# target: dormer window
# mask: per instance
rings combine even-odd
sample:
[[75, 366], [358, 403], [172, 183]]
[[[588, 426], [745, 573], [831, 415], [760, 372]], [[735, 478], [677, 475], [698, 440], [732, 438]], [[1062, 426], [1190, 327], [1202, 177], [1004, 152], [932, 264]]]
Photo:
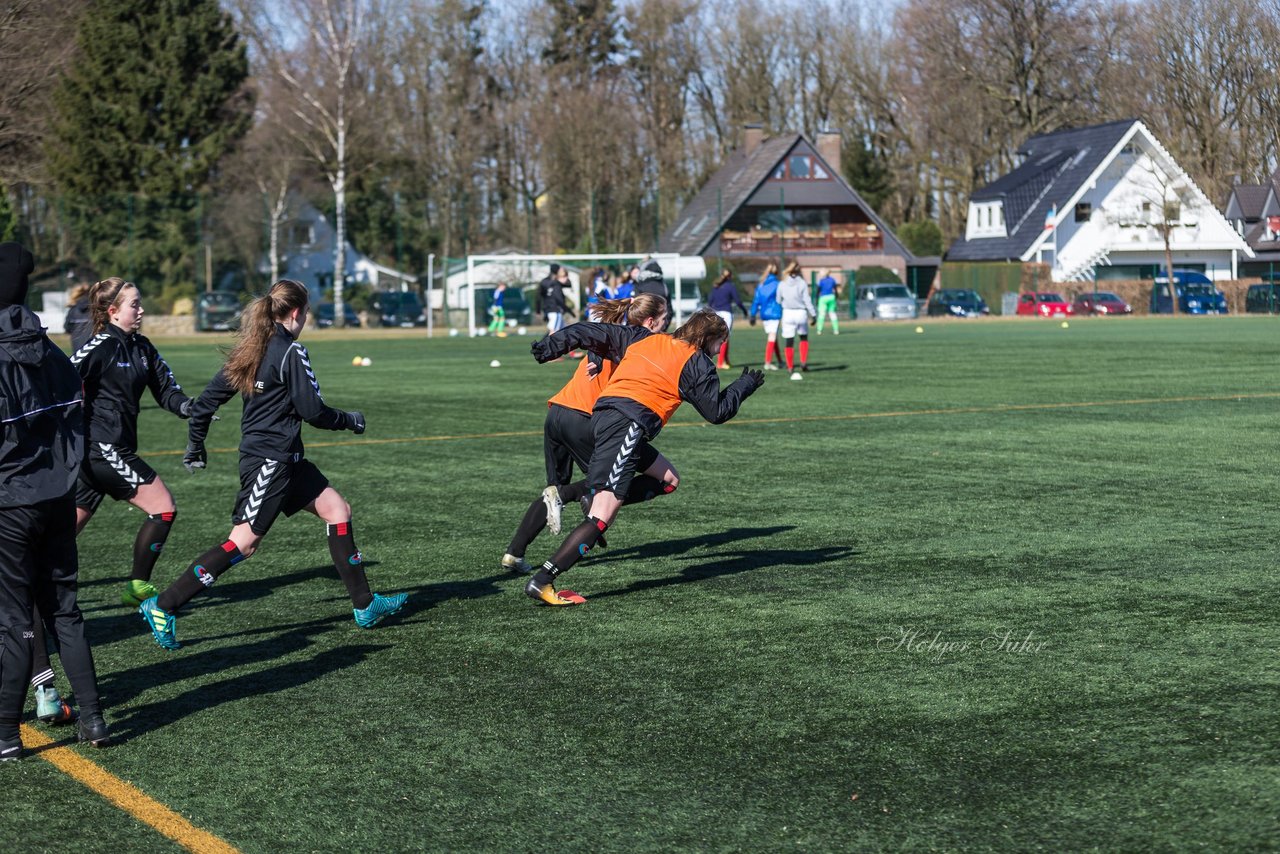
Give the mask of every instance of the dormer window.
[[1003, 237], [1007, 236], [1006, 232], [1002, 200], [990, 201], [970, 202], [968, 220], [966, 231], [966, 238]]

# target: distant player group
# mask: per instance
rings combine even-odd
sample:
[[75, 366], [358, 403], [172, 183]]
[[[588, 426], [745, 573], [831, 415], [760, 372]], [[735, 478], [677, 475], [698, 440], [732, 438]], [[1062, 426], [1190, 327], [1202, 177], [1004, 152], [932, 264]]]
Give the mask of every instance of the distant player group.
[[[246, 307], [237, 343], [212, 381], [197, 398], [188, 397], [153, 344], [139, 332], [144, 312], [138, 287], [117, 277], [97, 282], [88, 291], [83, 330], [73, 330], [70, 360], [52, 344], [24, 302], [34, 259], [18, 244], [0, 244], [0, 385], [4, 413], [0, 452], [0, 761], [21, 755], [18, 726], [28, 685], [35, 689], [38, 719], [51, 723], [76, 723], [79, 739], [100, 747], [111, 742], [98, 698], [93, 661], [76, 598], [78, 560], [74, 541], [106, 497], [128, 502], [146, 514], [133, 542], [132, 566], [120, 599], [138, 610], [157, 645], [179, 650], [176, 619], [182, 607], [234, 566], [252, 556], [277, 518], [305, 510], [323, 520], [332, 562], [349, 595], [355, 624], [369, 629], [404, 606], [408, 596], [372, 593], [354, 535], [351, 507], [304, 453], [300, 426], [364, 433], [364, 415], [327, 406], [306, 349], [298, 341], [309, 313], [308, 291], [301, 283], [282, 279]], [[532, 344], [536, 361], [547, 363], [580, 349], [588, 353], [564, 387], [549, 399], [543, 438], [547, 485], [527, 509], [501, 561], [502, 569], [528, 575], [524, 593], [549, 607], [582, 604], [584, 596], [556, 587], [557, 579], [604, 540], [620, 508], [674, 492], [681, 481], [674, 465], [651, 444], [679, 406], [687, 401], [711, 424], [727, 422], [763, 383], [763, 371], [746, 369], [722, 390], [716, 371], [727, 368], [733, 307], [764, 320], [768, 341], [765, 366], [772, 367], [778, 327], [783, 331], [787, 369], [794, 370], [794, 338], [799, 338], [800, 371], [808, 370], [807, 326], [816, 313], [795, 264], [782, 282], [769, 270], [748, 313], [728, 275], [717, 282], [709, 304], [667, 335], [671, 311], [660, 266], [652, 260], [627, 274], [628, 295], [614, 298], [605, 288], [593, 289], [588, 322], [563, 326], [563, 310], [551, 300], [548, 336]], [[240, 485], [227, 537], [200, 555], [162, 592], [150, 578], [178, 514], [173, 496], [155, 470], [137, 455], [140, 400], [148, 390], [161, 408], [189, 421], [184, 465], [191, 472], [206, 466], [205, 441], [219, 406], [241, 395]], [[525, 560], [526, 550], [543, 528], [561, 534], [563, 506], [578, 503], [584, 518], [539, 567]], [[78, 714], [57, 692], [44, 637], [51, 636], [80, 707]], [[552, 269], [549, 287], [559, 292], [566, 278], [563, 269]]]

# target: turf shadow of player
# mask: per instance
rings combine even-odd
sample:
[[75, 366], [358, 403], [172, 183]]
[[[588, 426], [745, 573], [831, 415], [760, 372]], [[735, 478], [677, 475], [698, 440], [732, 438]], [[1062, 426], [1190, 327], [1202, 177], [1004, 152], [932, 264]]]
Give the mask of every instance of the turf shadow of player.
[[648, 543], [611, 550], [602, 554], [597, 552], [590, 565], [597, 565], [637, 557], [651, 558], [680, 556], [696, 549], [720, 547], [736, 542], [767, 538], [794, 530], [795, 526], [788, 525], [758, 528], [737, 527], [711, 533], [654, 543]]
[[624, 588], [603, 591], [595, 594], [594, 599], [628, 594], [737, 574], [763, 568], [794, 567], [810, 568], [823, 563], [846, 560], [860, 553], [848, 546], [827, 546], [805, 550], [788, 549], [739, 551], [730, 551], [709, 555], [712, 561], [685, 567], [678, 576], [636, 581]]

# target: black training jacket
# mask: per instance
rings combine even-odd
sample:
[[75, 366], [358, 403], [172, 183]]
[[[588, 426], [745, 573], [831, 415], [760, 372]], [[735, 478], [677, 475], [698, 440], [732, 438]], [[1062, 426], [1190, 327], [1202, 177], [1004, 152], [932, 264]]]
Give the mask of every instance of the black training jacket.
[[0, 508], [27, 506], [64, 496], [73, 488], [83, 459], [85, 445], [82, 388], [81, 380], [67, 358], [46, 336], [35, 314], [21, 306], [0, 307]]
[[96, 334], [70, 357], [84, 382], [89, 442], [107, 444], [137, 452], [137, 419], [144, 390], [148, 389], [161, 408], [183, 417], [183, 407], [190, 400], [177, 382], [170, 369], [149, 339], [139, 333], [128, 333], [109, 323], [103, 331]]
[[[725, 423], [736, 415], [743, 401], [758, 388], [753, 380], [744, 375], [721, 390], [715, 365], [702, 351], [690, 357], [682, 367], [676, 391], [681, 399], [692, 404], [702, 417], [713, 424]], [[623, 360], [630, 346], [654, 334], [642, 326], [611, 324], [595, 322], [579, 322], [535, 343], [532, 351], [539, 363], [558, 358], [575, 349], [581, 348], [615, 361]], [[660, 416], [644, 404], [627, 397], [611, 397], [607, 386], [592, 410], [615, 409], [642, 427], [646, 440], [652, 440], [664, 425]]]
[[[350, 429], [350, 424], [345, 412], [331, 408], [324, 403], [307, 351], [278, 323], [255, 377], [255, 393], [243, 396], [244, 406], [241, 422], [242, 438], [239, 448], [242, 454], [278, 461], [296, 461], [302, 459], [301, 425], [304, 421], [319, 429], [334, 430]], [[213, 413], [237, 393], [221, 369], [194, 403], [189, 427], [189, 440], [194, 445], [201, 445], [205, 441]]]

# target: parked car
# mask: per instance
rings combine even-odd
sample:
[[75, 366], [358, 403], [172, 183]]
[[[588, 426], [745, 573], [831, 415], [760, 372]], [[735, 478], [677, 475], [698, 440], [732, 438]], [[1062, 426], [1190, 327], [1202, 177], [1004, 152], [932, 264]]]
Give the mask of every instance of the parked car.
[[926, 312], [928, 316], [941, 316], [972, 317], [989, 315], [989, 308], [977, 291], [966, 289], [942, 289], [934, 293], [928, 302]]
[[[329, 328], [334, 326], [335, 312], [334, 302], [318, 303], [314, 312], [318, 328]], [[350, 304], [344, 302], [343, 306], [344, 312], [344, 322], [346, 327], [361, 327], [360, 318]]]
[[918, 303], [906, 286], [899, 284], [871, 284], [858, 286], [855, 295], [855, 311], [857, 319], [873, 319], [880, 320], [917, 318], [919, 313]]
[[1090, 291], [1076, 295], [1073, 305], [1076, 314], [1095, 315], [1105, 315], [1132, 314], [1133, 310], [1131, 305], [1114, 293], [1103, 291]]
[[423, 327], [427, 325], [427, 316], [417, 293], [413, 291], [381, 291], [373, 295], [370, 306], [371, 310], [377, 315], [379, 324], [384, 327]]
[[1073, 316], [1075, 312], [1075, 307], [1060, 294], [1053, 292], [1028, 292], [1022, 294], [1019, 298], [1016, 310], [1016, 315], [1049, 317], [1058, 316]]
[[1265, 283], [1250, 285], [1246, 293], [1245, 310], [1248, 313], [1280, 314], [1280, 283]]
[[[1179, 311], [1186, 314], [1227, 314], [1227, 307], [1225, 294], [1217, 289], [1208, 277], [1197, 271], [1175, 269], [1173, 273], [1174, 289], [1177, 295]], [[1150, 310], [1152, 314], [1172, 312], [1172, 302], [1169, 289], [1169, 276], [1161, 274], [1155, 277], [1153, 281]]]
[[212, 291], [200, 294], [196, 302], [195, 313], [195, 327], [197, 331], [226, 331], [239, 329], [242, 308], [239, 298], [235, 293], [224, 291]]

